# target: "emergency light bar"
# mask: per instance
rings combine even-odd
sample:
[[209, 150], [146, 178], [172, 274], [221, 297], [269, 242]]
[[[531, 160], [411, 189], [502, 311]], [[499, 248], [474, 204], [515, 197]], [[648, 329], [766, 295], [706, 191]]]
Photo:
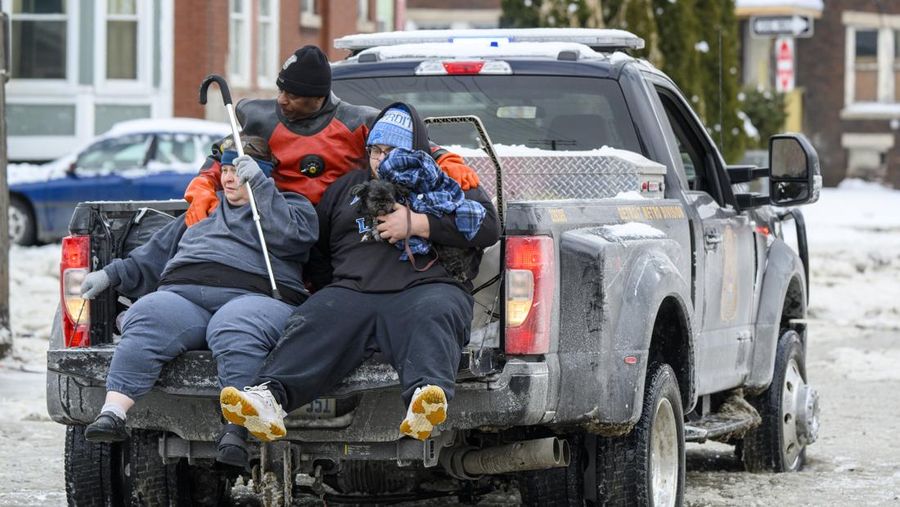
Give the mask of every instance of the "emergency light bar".
[[432, 43], [470, 44], [476, 41], [484, 41], [495, 47], [506, 43], [535, 42], [563, 42], [584, 44], [594, 50], [606, 52], [625, 49], [643, 49], [645, 44], [643, 39], [627, 31], [614, 29], [564, 28], [528, 28], [524, 29], [482, 29], [401, 31], [351, 35], [335, 39], [334, 46], [339, 49], [346, 49], [355, 53], [372, 47]]

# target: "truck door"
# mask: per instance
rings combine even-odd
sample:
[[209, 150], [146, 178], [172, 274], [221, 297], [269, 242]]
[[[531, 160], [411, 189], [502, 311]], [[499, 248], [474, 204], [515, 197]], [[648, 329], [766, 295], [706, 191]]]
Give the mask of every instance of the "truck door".
[[695, 346], [698, 372], [705, 372], [697, 377], [698, 395], [740, 386], [747, 373], [752, 345], [751, 311], [756, 269], [756, 259], [753, 231], [754, 225], [746, 214], [738, 212], [728, 178], [717, 150], [683, 99], [673, 90], [658, 88], [658, 93], [675, 138], [689, 186], [684, 195], [694, 231], [697, 278], [696, 283], [702, 286], [702, 296], [696, 300], [695, 309], [701, 314], [696, 323], [701, 326]]

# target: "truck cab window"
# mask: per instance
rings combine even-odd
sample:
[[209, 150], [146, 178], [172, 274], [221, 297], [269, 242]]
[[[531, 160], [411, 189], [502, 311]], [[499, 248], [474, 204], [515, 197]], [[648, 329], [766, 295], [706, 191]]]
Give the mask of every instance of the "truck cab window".
[[703, 128], [695, 124], [693, 119], [684, 114], [673, 96], [667, 90], [658, 89], [659, 96], [677, 141], [679, 154], [683, 163], [690, 190], [705, 191], [715, 199], [721, 206], [725, 206], [725, 199], [719, 183], [719, 176], [715, 163], [715, 156], [709, 151], [696, 132], [696, 128]]

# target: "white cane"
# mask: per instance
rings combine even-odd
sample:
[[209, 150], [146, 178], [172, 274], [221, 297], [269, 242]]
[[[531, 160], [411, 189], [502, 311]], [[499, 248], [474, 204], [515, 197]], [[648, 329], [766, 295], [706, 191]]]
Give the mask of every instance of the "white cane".
[[[202, 82], [199, 93], [199, 104], [206, 104], [208, 87], [214, 82], [218, 85], [228, 114], [234, 143], [239, 156], [243, 157], [244, 153], [240, 137], [240, 131], [230, 93], [227, 83], [223, 77], [215, 74], [210, 74]], [[253, 217], [261, 246], [270, 283], [273, 299], [282, 300], [276, 284], [263, 231], [260, 222], [260, 217], [249, 180], [246, 184]]]

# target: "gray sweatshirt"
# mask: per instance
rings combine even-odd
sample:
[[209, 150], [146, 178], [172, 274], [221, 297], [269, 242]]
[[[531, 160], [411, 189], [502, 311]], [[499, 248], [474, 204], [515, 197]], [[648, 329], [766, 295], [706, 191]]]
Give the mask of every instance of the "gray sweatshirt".
[[[148, 242], [132, 251], [126, 259], [116, 259], [103, 269], [110, 276], [111, 286], [128, 297], [136, 298], [156, 290], [160, 280], [174, 269], [190, 264], [217, 263], [262, 277], [268, 276], [250, 204], [237, 207], [230, 205], [220, 191], [218, 207], [205, 219], [188, 228], [185, 224], [183, 215], [156, 232]], [[308, 259], [310, 249], [316, 242], [318, 235], [318, 221], [316, 213], [309, 200], [298, 194], [278, 191], [270, 178], [259, 174], [250, 181], [269, 252], [276, 283], [298, 292], [304, 292], [301, 264]]]

